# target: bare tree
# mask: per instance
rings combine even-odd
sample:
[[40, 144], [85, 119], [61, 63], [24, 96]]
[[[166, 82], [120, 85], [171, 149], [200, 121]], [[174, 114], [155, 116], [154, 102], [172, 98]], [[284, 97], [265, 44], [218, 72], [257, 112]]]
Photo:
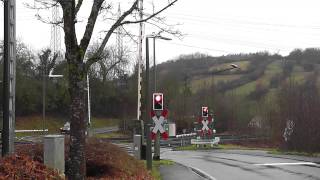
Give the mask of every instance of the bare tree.
[[65, 50], [66, 48], [65, 57], [68, 64], [69, 92], [71, 99], [71, 115], [70, 120], [71, 124], [70, 135], [70, 163], [68, 175], [70, 179], [76, 180], [85, 178], [86, 169], [85, 154], [85, 131], [86, 127], [85, 118], [85, 103], [83, 98], [85, 91], [85, 83], [86, 75], [91, 65], [101, 60], [101, 56], [110, 38], [117, 28], [129, 24], [144, 22], [154, 19], [163, 11], [176, 3], [178, 0], [168, 0], [166, 5], [162, 8], [147, 16], [142, 20], [136, 20], [128, 17], [139, 11], [138, 6], [139, 0], [134, 0], [129, 8], [118, 17], [108, 29], [97, 51], [85, 62], [85, 57], [96, 23], [98, 16], [110, 10], [111, 6], [107, 0], [93, 0], [90, 14], [88, 18], [83, 36], [79, 42], [76, 32], [76, 25], [78, 18], [78, 13], [83, 4], [83, 0], [56, 0], [52, 2], [45, 0], [34, 0], [40, 4], [42, 8], [50, 8], [57, 5], [61, 6], [63, 12], [63, 16], [61, 22], [50, 22], [57, 24], [61, 23], [64, 31]]
[[[106, 48], [105, 48], [103, 52], [99, 61], [92, 65], [90, 73], [90, 75], [93, 75], [98, 78], [102, 79], [103, 85], [107, 80], [111, 80], [119, 77], [126, 73], [130, 59], [130, 54], [129, 49], [128, 47], [124, 47], [120, 49], [118, 49], [114, 46], [110, 46]], [[91, 46], [90, 46], [87, 52], [87, 58], [89, 59], [95, 54], [99, 47], [99, 44], [95, 44]]]

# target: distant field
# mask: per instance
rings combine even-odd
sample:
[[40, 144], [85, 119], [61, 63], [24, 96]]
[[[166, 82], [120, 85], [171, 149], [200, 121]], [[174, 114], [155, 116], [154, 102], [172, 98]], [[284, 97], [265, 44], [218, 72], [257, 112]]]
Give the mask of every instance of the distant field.
[[[203, 88], [212, 86], [213, 82], [215, 84], [217, 84], [222, 81], [223, 82], [227, 82], [239, 79], [244, 75], [238, 74], [234, 74], [236, 75], [230, 74], [232, 75], [224, 75], [204, 76], [195, 76], [191, 82], [191, 86], [192, 92], [196, 92], [201, 89]], [[236, 61], [234, 62], [221, 64], [210, 67], [209, 71], [217, 71], [231, 67], [230, 66], [230, 64], [237, 64], [241, 69], [242, 70], [247, 70], [248, 67], [250, 63], [249, 61]], [[248, 87], [244, 87], [243, 91], [244, 90], [245, 92], [247, 88], [252, 89], [252, 87], [251, 86], [255, 87], [255, 85], [251, 85], [249, 83]]]
[[92, 122], [92, 127], [94, 128], [107, 127], [111, 126], [115, 126], [119, 124], [119, 119], [103, 118], [101, 118], [93, 117]]
[[251, 93], [251, 92], [255, 90], [256, 85], [256, 81], [252, 81], [239, 87], [231, 90], [227, 91], [227, 95], [228, 94], [232, 92], [234, 92], [239, 95], [247, 95]]
[[[255, 81], [252, 81], [237, 88], [233, 90], [232, 91], [236, 91], [237, 94], [242, 95], [247, 95], [251, 93], [251, 92], [255, 90], [257, 83], [261, 83], [261, 85], [268, 87], [270, 86], [270, 81], [272, 77], [280, 75], [282, 71], [281, 65], [282, 67], [281, 61], [276, 61], [270, 64], [269, 64], [265, 70], [264, 75]], [[286, 81], [292, 80], [296, 82], [303, 82], [307, 76], [314, 72], [305, 72], [303, 68], [299, 65], [295, 65], [292, 72], [291, 76], [286, 79]], [[231, 93], [231, 90], [227, 92], [227, 93]]]
[[241, 78], [242, 75], [238, 75], [238, 74], [236, 75], [218, 75], [203, 77], [198, 76], [193, 78], [193, 80], [191, 82], [191, 88], [193, 92], [195, 92], [202, 88], [204, 88], [206, 86], [210, 87], [213, 83], [213, 81], [215, 85], [221, 81], [226, 82], [234, 80]]
[[[34, 116], [17, 117], [16, 120], [16, 129], [19, 130], [26, 130], [39, 129], [43, 129], [43, 123], [42, 116], [40, 115], [32, 115]], [[54, 133], [59, 131], [59, 128], [62, 127], [66, 119], [65, 119], [61, 117], [59, 118], [55, 117], [47, 116], [45, 120], [45, 129], [46, 129], [50, 130], [48, 131]]]
[[[261, 84], [262, 86], [269, 87], [271, 79], [275, 76], [278, 76], [282, 71], [283, 62], [279, 60], [280, 61], [275, 61], [266, 66], [263, 76], [254, 81], [249, 82], [227, 92], [228, 93], [232, 92], [236, 92], [237, 94], [246, 96], [255, 90], [257, 83]], [[244, 75], [217, 75], [213, 76], [195, 76], [191, 82], [191, 88], [193, 92], [197, 92], [198, 90], [206, 87], [210, 87], [213, 83], [217, 84], [221, 81], [226, 82], [236, 80], [242, 77]], [[292, 78], [297, 81], [300, 81], [304, 79], [308, 73], [303, 71], [303, 68], [300, 66], [296, 66], [293, 71]], [[247, 61], [239, 61], [237, 62], [233, 62], [234, 64], [238, 64], [241, 69], [245, 70], [251, 62]], [[211, 72], [215, 69], [222, 69], [228, 67], [229, 63], [225, 63], [210, 68]]]
[[[290, 78], [296, 82], [300, 83], [304, 81], [307, 76], [313, 73], [314, 72], [296, 72], [292, 74]], [[287, 80], [289, 80], [288, 78]]]
[[[42, 116], [40, 115], [33, 115], [35, 116], [17, 117], [16, 120], [16, 129], [19, 130], [43, 129], [43, 123]], [[59, 130], [64, 124], [69, 119], [66, 117], [57, 117], [47, 116], [45, 120], [45, 129], [49, 129], [49, 133], [55, 133], [59, 132]], [[92, 127], [95, 128], [105, 127], [118, 125], [118, 121], [117, 119], [103, 118], [99, 118], [93, 117], [92, 120]], [[24, 135], [30, 135], [30, 133], [26, 134], [27, 133], [19, 133], [19, 136]]]
[[267, 66], [267, 67], [265, 71], [265, 74], [274, 74], [272, 75], [279, 73], [283, 72], [282, 71], [281, 65], [282, 67], [281, 61], [276, 61], [271, 63]]

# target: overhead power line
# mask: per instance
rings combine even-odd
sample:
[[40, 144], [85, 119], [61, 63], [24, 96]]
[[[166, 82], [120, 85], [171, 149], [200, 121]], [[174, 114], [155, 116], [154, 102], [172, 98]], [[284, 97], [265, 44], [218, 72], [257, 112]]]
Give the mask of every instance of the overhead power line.
[[228, 23], [229, 22], [239, 24], [245, 24], [259, 26], [257, 25], [264, 26], [282, 27], [293, 28], [314, 29], [320, 29], [320, 26], [316, 26], [307, 24], [303, 25], [290, 24], [270, 23], [268, 22], [254, 21], [239, 19], [226, 18], [216, 17], [208, 17], [191, 15], [175, 13], [170, 13], [169, 16], [172, 17], [187, 20], [201, 22], [206, 22], [210, 23], [214, 22], [221, 21], [224, 23]]

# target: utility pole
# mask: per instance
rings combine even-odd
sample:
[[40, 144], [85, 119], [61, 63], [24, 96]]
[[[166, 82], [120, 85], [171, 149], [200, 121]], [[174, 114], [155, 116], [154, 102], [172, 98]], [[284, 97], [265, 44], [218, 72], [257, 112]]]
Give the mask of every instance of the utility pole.
[[[142, 56], [142, 51], [143, 33], [143, 22], [140, 22], [139, 25], [139, 34], [138, 51], [138, 75], [137, 73], [138, 79], [138, 91], [137, 108], [137, 120], [140, 120], [141, 118], [141, 83], [141, 69], [143, 57]], [[139, 0], [139, 12], [140, 20], [143, 20], [143, 0]], [[142, 136], [144, 131], [142, 125]]]
[[52, 8], [52, 20], [53, 24], [51, 26], [51, 34], [50, 47], [54, 55], [58, 54], [58, 60], [62, 60], [61, 45], [61, 36], [60, 27], [59, 27], [57, 22], [59, 21], [60, 16], [59, 11], [59, 7], [57, 2]]
[[4, 54], [3, 89], [3, 120], [2, 143], [2, 156], [14, 153], [15, 124], [15, 93], [16, 71], [16, 0], [4, 0]]
[[145, 92], [145, 118], [147, 139], [146, 156], [147, 165], [147, 169], [150, 170], [152, 169], [152, 143], [150, 134], [151, 120], [151, 116], [149, 111], [151, 110], [149, 92], [150, 92], [149, 89], [150, 89], [149, 84], [149, 48], [148, 37], [146, 37], [146, 73]]

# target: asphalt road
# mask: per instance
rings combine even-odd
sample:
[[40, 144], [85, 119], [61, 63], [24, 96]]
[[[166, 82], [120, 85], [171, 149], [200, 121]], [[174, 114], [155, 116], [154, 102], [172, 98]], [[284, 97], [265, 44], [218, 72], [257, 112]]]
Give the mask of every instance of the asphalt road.
[[291, 180], [301, 180], [303, 179], [320, 180], [320, 158], [313, 158], [297, 156], [279, 155], [271, 155], [263, 151], [237, 150], [224, 150], [202, 151], [171, 151], [167, 149], [161, 153], [161, 158], [166, 159], [170, 159], [193, 169], [208, 179], [225, 180], [268, 180], [272, 179]]

